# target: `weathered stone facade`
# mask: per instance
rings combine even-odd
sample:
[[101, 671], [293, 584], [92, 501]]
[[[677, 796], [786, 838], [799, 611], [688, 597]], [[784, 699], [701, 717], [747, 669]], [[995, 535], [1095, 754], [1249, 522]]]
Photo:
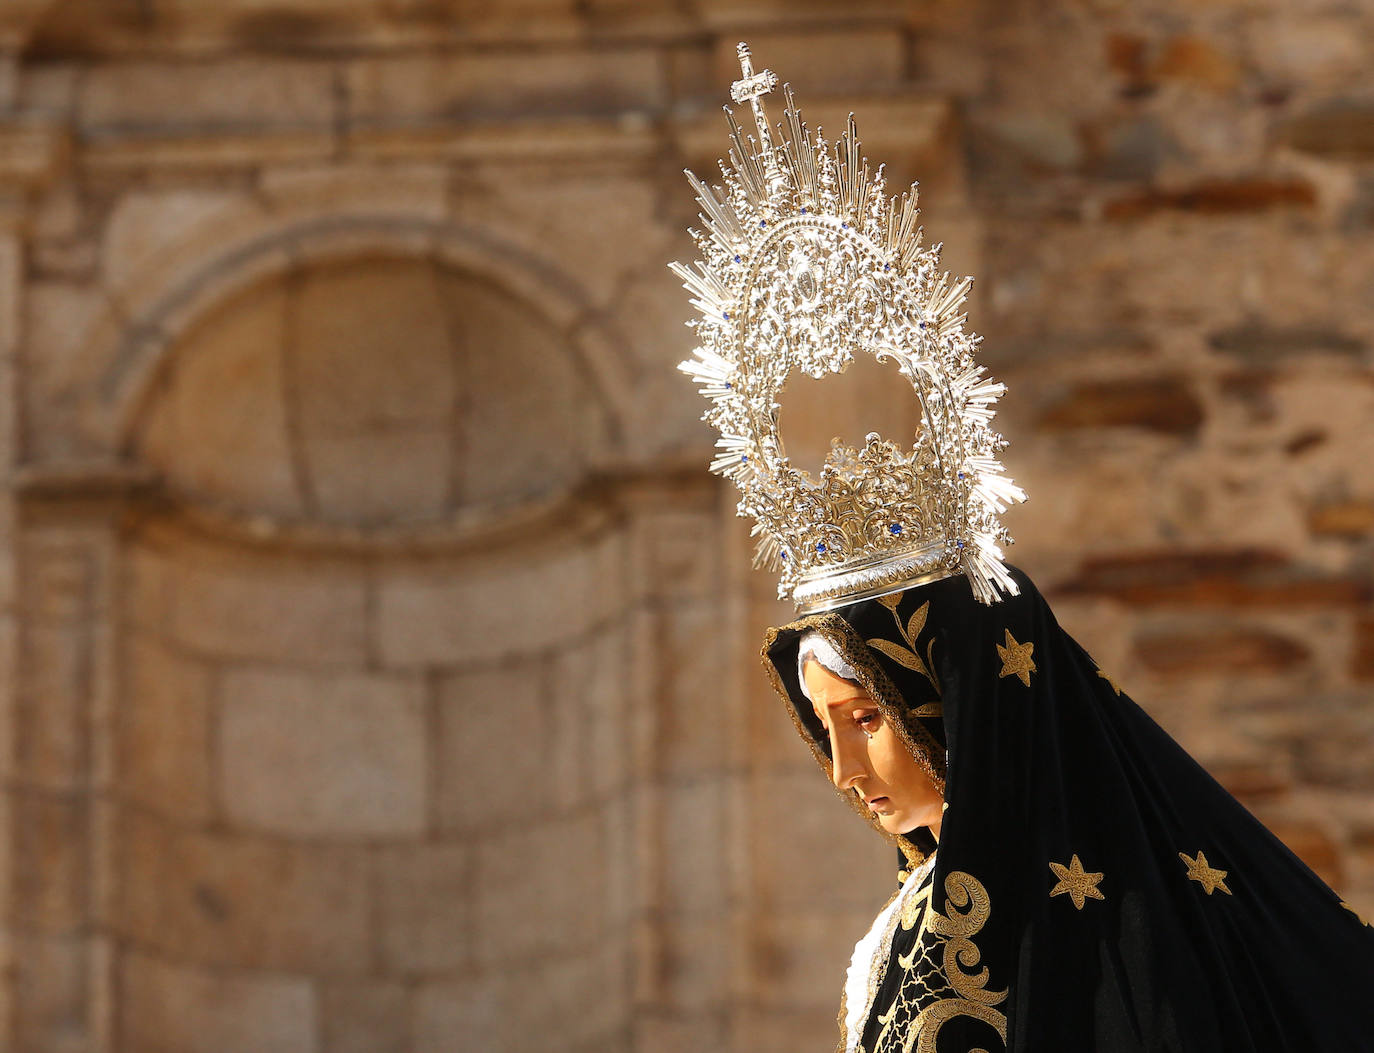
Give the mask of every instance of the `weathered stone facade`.
[[[1002, 413], [1010, 472], [1033, 496], [1011, 519], [1015, 560], [1041, 582], [1065, 624], [1133, 695], [1357, 908], [1374, 914], [1374, 119], [1374, 11], [1324, 0], [1017, 4], [372, 0], [8, 0], [0, 14], [0, 595], [1, 1046], [23, 1053], [827, 1050], [847, 954], [893, 880], [888, 852], [839, 805], [768, 692], [756, 658], [763, 627], [787, 616], [747, 564], [747, 527], [704, 466], [712, 440], [693, 389], [672, 367], [690, 350], [686, 298], [663, 264], [689, 254], [694, 209], [680, 168], [710, 173], [725, 144], [719, 115], [740, 38], [794, 86], [812, 123], [856, 111], [866, 150], [898, 182], [920, 178], [926, 226], [952, 269], [977, 275], [970, 320], [1008, 394]], [[910, 414], [902, 391], [872, 371], [823, 392], [800, 384], [783, 423], [794, 453]]]

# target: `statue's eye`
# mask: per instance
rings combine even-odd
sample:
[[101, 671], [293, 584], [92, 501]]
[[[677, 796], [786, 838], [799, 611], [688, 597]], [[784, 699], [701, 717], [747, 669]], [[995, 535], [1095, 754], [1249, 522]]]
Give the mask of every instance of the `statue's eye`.
[[872, 711], [861, 714], [855, 718], [855, 722], [866, 732], [871, 734], [877, 729], [881, 722], [881, 716], [877, 711]]

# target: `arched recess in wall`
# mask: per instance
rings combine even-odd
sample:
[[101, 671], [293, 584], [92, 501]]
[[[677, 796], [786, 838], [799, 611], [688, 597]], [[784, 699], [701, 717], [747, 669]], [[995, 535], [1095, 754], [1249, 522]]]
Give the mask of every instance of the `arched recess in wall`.
[[552, 322], [495, 283], [432, 260], [371, 254], [300, 265], [237, 293], [182, 335], [143, 393], [137, 422], [127, 435], [130, 456], [159, 473], [169, 494], [178, 500], [297, 523], [362, 530], [498, 518], [507, 511], [565, 494], [610, 457], [619, 427], [606, 400]]
[[580, 482], [614, 450], [618, 422], [562, 326], [495, 282], [432, 254], [405, 254], [353, 249], [309, 256], [245, 284], [163, 339], [125, 422], [126, 454], [157, 471], [160, 497], [135, 509], [122, 536], [112, 838], [108, 839], [118, 1048], [312, 1050], [323, 1046], [321, 1029], [389, 1028], [425, 1049], [541, 1049], [556, 1027], [578, 1047], [614, 1049], [628, 1031], [631, 916], [625, 673], [631, 661], [629, 535], [614, 508], [577, 495]]

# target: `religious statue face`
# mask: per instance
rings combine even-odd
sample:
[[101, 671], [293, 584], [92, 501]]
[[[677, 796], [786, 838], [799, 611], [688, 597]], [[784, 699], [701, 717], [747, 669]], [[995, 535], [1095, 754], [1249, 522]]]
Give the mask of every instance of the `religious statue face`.
[[938, 837], [943, 802], [940, 792], [917, 762], [870, 695], [858, 685], [835, 675], [815, 661], [806, 661], [803, 672], [816, 713], [829, 735], [833, 765], [833, 783], [843, 791], [856, 793], [888, 833], [901, 834], [926, 825]]

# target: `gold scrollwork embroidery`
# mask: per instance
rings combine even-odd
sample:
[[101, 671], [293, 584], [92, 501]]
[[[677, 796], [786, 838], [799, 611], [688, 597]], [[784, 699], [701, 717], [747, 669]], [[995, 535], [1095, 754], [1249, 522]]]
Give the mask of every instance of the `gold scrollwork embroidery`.
[[[990, 973], [986, 966], [980, 967], [981, 951], [974, 940], [991, 915], [991, 901], [984, 885], [969, 873], [954, 871], [945, 877], [946, 914], [934, 909], [927, 889], [911, 908], [911, 914], [919, 913], [921, 926], [911, 952], [898, 958], [898, 963], [907, 974], [893, 1004], [878, 1019], [882, 1026], [876, 1045], [876, 1050], [900, 1050], [905, 1053], [935, 1053], [940, 1028], [953, 1019], [966, 1016], [985, 1022], [1006, 1042], [1006, 1017], [997, 1007], [1007, 998], [1008, 990], [989, 990]], [[922, 968], [929, 971], [933, 964], [925, 952], [938, 952], [939, 977], [917, 975]], [[942, 991], [949, 993], [928, 1003], [911, 1017], [915, 1005]]]

